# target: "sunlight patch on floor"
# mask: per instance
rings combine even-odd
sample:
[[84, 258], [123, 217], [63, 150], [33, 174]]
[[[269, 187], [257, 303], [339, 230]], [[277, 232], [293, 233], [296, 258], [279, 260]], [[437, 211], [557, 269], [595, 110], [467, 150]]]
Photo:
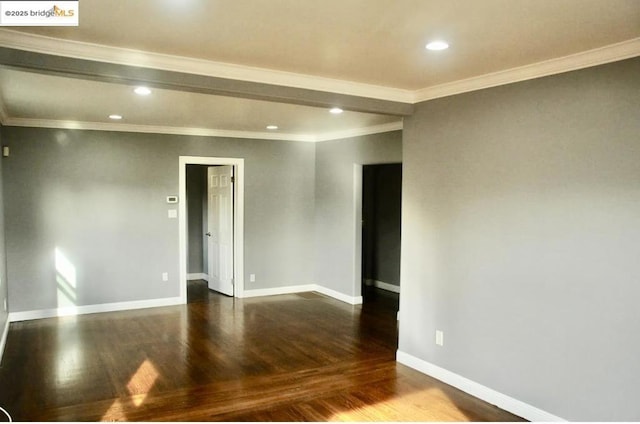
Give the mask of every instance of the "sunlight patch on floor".
[[116, 399], [106, 412], [101, 417], [100, 421], [114, 421], [127, 420], [126, 411], [132, 409], [131, 404], [138, 409], [145, 401], [150, 390], [159, 376], [159, 373], [149, 359], [145, 359], [131, 378], [126, 387], [131, 395], [124, 404], [122, 399]]
[[469, 417], [455, 405], [443, 391], [437, 388], [430, 388], [394, 396], [386, 400], [369, 405], [354, 405], [351, 409], [333, 414], [328, 421], [445, 421], [470, 421]]
[[100, 419], [100, 421], [117, 421], [122, 420], [126, 418], [124, 410], [124, 407], [120, 401], [117, 399], [103, 415]]
[[[132, 401], [136, 407], [140, 406], [144, 401], [149, 391], [157, 379], [159, 375], [156, 369], [150, 361], [147, 358], [140, 366], [127, 385], [127, 388], [132, 395]], [[136, 395], [144, 395], [142, 396], [134, 396]]]

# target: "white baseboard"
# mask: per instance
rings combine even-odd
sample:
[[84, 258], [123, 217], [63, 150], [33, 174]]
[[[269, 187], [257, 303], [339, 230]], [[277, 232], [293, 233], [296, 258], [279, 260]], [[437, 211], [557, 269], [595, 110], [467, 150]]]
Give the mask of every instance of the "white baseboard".
[[204, 273], [190, 273], [188, 274], [187, 275], [187, 280], [203, 280], [208, 281], [208, 275]]
[[0, 341], [0, 364], [1, 364], [4, 351], [6, 343], [9, 330], [10, 321], [8, 315], [6, 321]]
[[440, 367], [406, 353], [398, 350], [396, 356], [399, 363], [403, 364], [457, 388], [471, 395], [527, 420], [537, 422], [564, 422], [566, 420], [528, 404], [508, 396]]
[[298, 293], [304, 292], [315, 291], [318, 285], [312, 284], [307, 285], [289, 286], [264, 289], [244, 290], [242, 297], [246, 298], [279, 295], [285, 294]]
[[325, 287], [320, 285], [316, 285], [315, 291], [344, 302], [353, 305], [358, 305], [363, 303], [363, 299], [362, 296], [355, 296], [355, 297], [347, 295]]
[[[69, 307], [39, 310], [16, 312], [10, 312], [8, 322], [14, 322], [46, 318], [79, 315], [95, 313], [109, 312], [177, 305], [185, 303], [184, 299], [178, 297], [170, 298], [136, 301]], [[265, 289], [245, 290], [242, 296], [244, 298], [285, 294], [314, 291], [324, 294], [328, 296], [352, 305], [362, 304], [362, 296], [352, 297], [328, 288], [314, 284], [309, 285], [289, 286]]]
[[395, 293], [400, 293], [400, 286], [395, 285], [376, 280], [372, 279], [365, 279], [365, 284], [371, 286]]
[[10, 312], [8, 321], [13, 322], [38, 319], [56, 317], [80, 315], [105, 312], [109, 312], [138, 309], [184, 304], [184, 300], [179, 297], [167, 298], [113, 303], [59, 308], [17, 312]]
[[244, 290], [242, 297], [245, 298], [278, 295], [296, 293], [315, 291], [346, 303], [353, 305], [362, 304], [362, 296], [352, 297], [328, 288], [315, 284], [307, 284], [309, 285], [288, 286], [264, 289]]

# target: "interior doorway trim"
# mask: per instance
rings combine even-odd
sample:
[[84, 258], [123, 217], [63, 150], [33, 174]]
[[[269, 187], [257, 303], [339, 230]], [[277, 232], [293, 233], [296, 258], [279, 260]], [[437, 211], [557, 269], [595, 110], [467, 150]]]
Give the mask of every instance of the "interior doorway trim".
[[229, 165], [234, 166], [235, 177], [234, 190], [234, 213], [233, 234], [234, 244], [233, 250], [234, 260], [234, 297], [240, 298], [244, 296], [244, 158], [229, 158], [186, 156], [179, 156], [179, 163], [179, 271], [180, 297], [184, 304], [187, 300], [187, 247], [188, 241], [186, 200], [186, 173], [187, 165], [206, 165], [210, 166], [221, 165]]
[[[363, 206], [364, 166], [373, 165], [382, 165], [403, 164], [397, 161], [378, 161], [370, 163], [353, 163], [353, 198], [352, 202], [353, 208], [353, 239], [352, 243], [353, 249], [353, 265], [352, 278], [353, 276], [352, 288], [354, 295], [360, 299], [360, 303], [364, 302], [361, 289], [363, 281], [362, 268], [363, 242], [362, 244]], [[398, 294], [400, 289], [398, 288]]]
[[363, 165], [355, 163], [353, 165], [353, 228], [353, 250], [352, 291], [353, 295], [358, 298], [360, 303], [363, 303], [362, 282], [362, 224], [363, 204], [362, 200], [363, 178]]

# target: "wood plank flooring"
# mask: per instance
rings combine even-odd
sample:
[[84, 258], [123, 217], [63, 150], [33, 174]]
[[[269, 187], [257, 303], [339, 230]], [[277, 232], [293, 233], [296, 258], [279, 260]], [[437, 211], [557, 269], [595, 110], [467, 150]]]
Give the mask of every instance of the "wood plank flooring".
[[233, 299], [210, 292], [201, 282], [189, 284], [189, 305], [39, 320], [11, 324], [4, 356], [0, 369], [0, 404], [17, 421], [385, 421], [517, 421], [521, 419], [395, 362], [397, 343], [397, 295], [369, 291], [365, 305], [352, 306], [315, 293], [308, 293], [245, 299]]

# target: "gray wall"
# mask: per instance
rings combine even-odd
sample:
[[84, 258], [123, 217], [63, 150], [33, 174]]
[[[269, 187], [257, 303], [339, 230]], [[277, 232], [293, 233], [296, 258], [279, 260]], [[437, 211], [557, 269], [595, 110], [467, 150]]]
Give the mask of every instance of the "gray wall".
[[[4, 158], [0, 156], [0, 338], [8, 318], [8, 312], [4, 310], [4, 303], [8, 301], [8, 283], [6, 267], [5, 227], [4, 222], [4, 199], [1, 188], [3, 184], [2, 174], [2, 170], [4, 163], [9, 158]], [[4, 141], [3, 134], [5, 130], [1, 125], [0, 127], [0, 151]]]
[[[56, 247], [76, 269], [75, 305], [85, 305], [171, 297], [178, 296], [178, 219], [167, 219], [166, 195], [178, 195], [178, 159], [180, 155], [245, 158], [245, 290], [312, 283], [313, 254], [314, 176], [315, 146], [309, 143], [125, 133], [7, 127], [3, 129], [3, 141], [12, 148], [11, 160], [3, 163], [10, 311], [22, 311], [54, 308], [59, 306], [55, 251]], [[169, 272], [169, 282], [161, 282], [161, 272]], [[256, 273], [256, 283], [250, 283], [247, 276]]]
[[363, 244], [362, 248], [363, 260], [363, 278], [400, 286], [401, 232], [401, 201], [402, 179], [402, 164], [385, 164], [383, 165], [365, 165], [363, 171]]
[[[568, 420], [640, 421], [640, 338], [640, 314], [637, 309], [640, 293], [640, 59], [636, 59], [422, 103], [414, 116], [405, 120], [403, 172], [402, 287], [399, 349]], [[434, 330], [444, 330], [444, 347], [434, 345]]]
[[186, 178], [187, 209], [188, 219], [188, 256], [187, 273], [208, 273], [205, 255], [205, 237], [207, 222], [206, 210], [207, 194], [206, 188], [207, 176], [207, 166], [201, 165], [187, 165]]
[[[395, 163], [402, 161], [402, 131], [392, 132], [319, 143], [316, 150], [316, 213], [316, 252], [315, 283], [350, 296], [360, 296], [360, 285], [353, 282], [354, 256], [354, 244], [353, 235], [355, 230], [354, 201], [354, 179], [353, 168], [354, 164]], [[362, 266], [358, 262], [357, 267]]]

